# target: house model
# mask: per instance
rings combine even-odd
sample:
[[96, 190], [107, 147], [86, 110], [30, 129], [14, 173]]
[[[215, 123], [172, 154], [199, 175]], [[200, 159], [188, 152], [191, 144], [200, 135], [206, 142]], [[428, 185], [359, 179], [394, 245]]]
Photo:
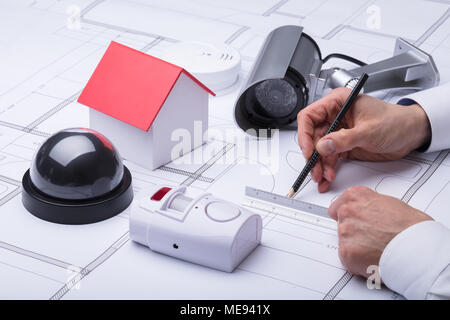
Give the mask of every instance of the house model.
[[[215, 94], [196, 79], [192, 75], [182, 68], [136, 50], [112, 41], [77, 101], [89, 107], [90, 128], [107, 136], [119, 151], [121, 156], [146, 168], [152, 170], [173, 160], [174, 156], [172, 150], [175, 146], [180, 144], [180, 136], [172, 138], [172, 133], [179, 128], [190, 134], [190, 148], [184, 152], [188, 152], [202, 144], [204, 139], [198, 137], [194, 138], [194, 126], [202, 128], [200, 133], [197, 128], [195, 134], [203, 136], [208, 126], [208, 102], [209, 94]], [[175, 155], [181, 156], [183, 151]]]

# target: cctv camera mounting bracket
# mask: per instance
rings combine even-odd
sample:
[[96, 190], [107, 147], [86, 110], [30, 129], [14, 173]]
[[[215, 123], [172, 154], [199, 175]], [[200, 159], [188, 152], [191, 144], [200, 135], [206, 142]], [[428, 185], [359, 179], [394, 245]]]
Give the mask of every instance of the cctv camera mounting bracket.
[[[369, 79], [364, 87], [364, 92], [368, 93], [384, 89], [395, 88], [406, 88], [410, 89], [421, 90], [433, 87], [439, 84], [439, 72], [433, 60], [432, 56], [403, 39], [398, 38], [395, 45], [393, 57], [350, 70], [335, 68], [327, 69], [321, 71], [318, 77], [311, 73], [312, 83], [316, 84], [316, 93], [315, 97], [320, 97], [324, 89], [331, 88], [331, 89], [344, 86], [348, 86], [350, 82], [354, 82], [361, 74], [365, 72], [369, 75]], [[318, 87], [319, 82], [322, 86]]]

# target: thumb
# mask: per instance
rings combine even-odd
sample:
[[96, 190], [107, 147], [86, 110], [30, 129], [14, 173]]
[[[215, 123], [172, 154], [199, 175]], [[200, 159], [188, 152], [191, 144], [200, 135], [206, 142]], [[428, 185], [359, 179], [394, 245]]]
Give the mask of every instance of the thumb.
[[353, 149], [359, 146], [360, 141], [363, 139], [361, 134], [358, 129], [353, 128], [351, 129], [341, 129], [338, 131], [329, 134], [321, 138], [317, 143], [316, 148], [320, 155], [324, 156], [328, 156], [345, 152]]

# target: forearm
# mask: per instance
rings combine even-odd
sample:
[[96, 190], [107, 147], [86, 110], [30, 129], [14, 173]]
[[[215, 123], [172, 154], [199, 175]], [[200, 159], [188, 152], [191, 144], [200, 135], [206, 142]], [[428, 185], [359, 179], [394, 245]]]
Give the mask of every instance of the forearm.
[[404, 143], [408, 151], [408, 153], [415, 150], [428, 148], [431, 138], [431, 126], [427, 114], [423, 108], [413, 100], [409, 100], [408, 104], [400, 108], [394, 105], [392, 109], [392, 113], [393, 123], [390, 129], [390, 134], [395, 136]]

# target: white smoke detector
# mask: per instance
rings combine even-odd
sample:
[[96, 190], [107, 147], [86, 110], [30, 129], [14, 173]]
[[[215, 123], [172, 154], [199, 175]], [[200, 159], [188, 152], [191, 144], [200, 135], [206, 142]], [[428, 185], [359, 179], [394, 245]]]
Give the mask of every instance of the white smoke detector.
[[162, 59], [184, 68], [193, 75], [210, 89], [216, 92], [227, 88], [233, 85], [237, 80], [241, 63], [240, 55], [238, 51], [228, 45], [220, 44], [211, 44], [199, 42], [179, 42], [164, 49], [161, 56]]

